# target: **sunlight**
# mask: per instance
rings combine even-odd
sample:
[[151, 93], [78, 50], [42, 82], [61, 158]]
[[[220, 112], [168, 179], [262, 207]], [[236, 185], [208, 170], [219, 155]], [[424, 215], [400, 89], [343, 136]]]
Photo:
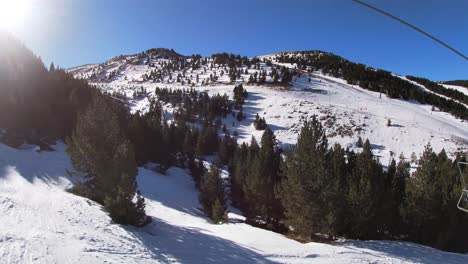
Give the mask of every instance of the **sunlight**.
[[21, 24], [27, 16], [27, 12], [29, 5], [28, 0], [0, 0], [0, 27], [7, 30], [11, 30], [15, 28]]

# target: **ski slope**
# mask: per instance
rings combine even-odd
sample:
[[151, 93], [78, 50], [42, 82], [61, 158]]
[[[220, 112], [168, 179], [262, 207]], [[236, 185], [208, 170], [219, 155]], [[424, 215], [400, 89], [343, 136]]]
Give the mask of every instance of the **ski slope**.
[[468, 96], [468, 88], [460, 86], [455, 85], [443, 84], [439, 84], [441, 85], [448, 89], [452, 89], [463, 93]]
[[411, 243], [390, 241], [340, 241], [333, 245], [314, 243], [302, 244], [275, 233], [253, 227], [238, 221], [243, 218], [233, 213], [229, 213], [230, 223], [222, 225], [213, 225], [200, 213], [197, 195], [191, 177], [181, 168], [171, 168], [166, 175], [157, 174], [148, 169], [140, 168], [137, 180], [147, 203], [147, 212], [154, 222], [143, 228], [115, 225], [97, 203], [65, 192], [66, 188], [72, 186], [74, 180], [66, 176], [66, 169], [72, 168], [63, 143], [53, 146], [56, 151], [37, 153], [35, 146], [24, 146], [20, 149], [14, 149], [0, 144], [0, 258], [2, 263], [159, 263], [329, 263], [468, 263], [468, 255], [449, 253]]
[[[458, 119], [447, 113], [432, 109], [432, 105], [423, 105], [414, 101], [407, 101], [389, 98], [385, 95], [363, 89], [355, 85], [348, 85], [345, 80], [323, 75], [318, 71], [311, 74], [305, 73], [294, 77], [288, 88], [271, 85], [271, 76], [267, 76], [267, 85], [250, 85], [246, 83], [250, 74], [264, 70], [269, 74], [273, 68], [261, 62], [261, 69], [241, 67], [243, 74], [236, 80], [236, 84], [243, 83], [249, 94], [243, 109], [248, 119], [240, 122], [230, 115], [223, 122], [231, 133], [237, 130], [239, 142], [250, 142], [251, 137], [261, 138], [262, 132], [254, 129], [253, 123], [256, 113], [265, 118], [267, 123], [274, 132], [280, 144], [286, 147], [295, 143], [303, 121], [313, 115], [317, 115], [325, 126], [330, 144], [339, 143], [344, 147], [360, 151], [356, 144], [359, 137], [370, 140], [374, 153], [383, 165], [388, 165], [392, 157], [397, 159], [400, 154], [409, 159], [413, 153], [418, 157], [423, 152], [425, 145], [430, 144], [437, 153], [444, 148], [452, 159], [458, 151], [468, 151], [468, 122]], [[224, 68], [215, 64], [187, 70], [183, 79], [185, 84], [175, 81], [180, 71], [174, 71], [170, 77], [166, 76], [157, 81], [144, 81], [142, 76], [158, 68], [158, 64], [167, 63], [168, 59], [159, 59], [151, 60], [157, 66], [153, 69], [133, 56], [113, 60], [107, 65], [78, 67], [68, 70], [78, 78], [86, 78], [94, 73], [98, 78], [90, 81], [106, 92], [118, 92], [126, 95], [133, 112], [145, 112], [149, 107], [149, 98], [154, 97], [155, 88], [187, 89], [192, 87], [200, 91], [207, 91], [211, 94], [227, 94], [232, 97], [235, 84], [231, 84], [227, 74], [222, 75]], [[132, 99], [135, 90], [145, 88], [148, 93], [148, 97]], [[275, 54], [260, 57], [272, 60], [274, 65], [294, 68], [297, 66], [285, 63], [275, 64]], [[118, 73], [112, 79], [105, 79], [106, 74], [118, 70]], [[173, 109], [172, 105], [165, 105], [169, 120]], [[209, 75], [215, 75], [219, 77], [217, 81], [209, 82]], [[196, 75], [199, 75], [200, 82], [196, 83]], [[387, 127], [388, 119], [392, 125]], [[248, 74], [243, 73], [246, 69]]]

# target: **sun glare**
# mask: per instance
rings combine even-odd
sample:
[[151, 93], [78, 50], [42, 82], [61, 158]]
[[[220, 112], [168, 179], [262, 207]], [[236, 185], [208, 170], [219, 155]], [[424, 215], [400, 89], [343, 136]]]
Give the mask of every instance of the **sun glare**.
[[12, 30], [21, 24], [24, 20], [27, 14], [28, 4], [28, 0], [0, 0], [0, 28], [6, 29], [8, 30]]

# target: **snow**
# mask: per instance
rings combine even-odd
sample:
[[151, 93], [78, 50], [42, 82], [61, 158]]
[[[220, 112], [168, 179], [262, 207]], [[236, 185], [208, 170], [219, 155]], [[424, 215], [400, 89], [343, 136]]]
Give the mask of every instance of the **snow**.
[[72, 168], [63, 143], [53, 146], [56, 151], [38, 153], [34, 148], [14, 149], [0, 144], [0, 258], [2, 263], [196, 263], [204, 264], [209, 263], [468, 263], [468, 255], [449, 253], [410, 243], [393, 241], [340, 241], [333, 245], [317, 243], [302, 244], [278, 234], [250, 226], [239, 221], [240, 217], [233, 213], [229, 213], [230, 223], [222, 225], [214, 225], [200, 213], [197, 195], [192, 180], [185, 170], [173, 167], [164, 176], [144, 168], [139, 168], [138, 183], [147, 202], [147, 212], [154, 221], [146, 227], [138, 228], [113, 224], [107, 215], [98, 204], [66, 192], [65, 189], [73, 184], [73, 180], [66, 176], [66, 169]]

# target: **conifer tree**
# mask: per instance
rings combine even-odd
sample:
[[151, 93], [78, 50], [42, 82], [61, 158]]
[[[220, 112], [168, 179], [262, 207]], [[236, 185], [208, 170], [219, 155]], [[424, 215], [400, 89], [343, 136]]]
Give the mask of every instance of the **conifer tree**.
[[347, 196], [349, 188], [348, 181], [350, 174], [346, 162], [346, 154], [342, 147], [338, 144], [335, 144], [329, 151], [327, 155], [327, 160], [328, 176], [326, 179], [326, 183], [322, 189], [325, 204], [324, 215], [323, 214], [324, 221], [322, 227], [322, 232], [330, 236], [331, 239], [338, 235], [344, 235], [348, 227], [348, 205]]
[[[461, 190], [458, 172], [455, 163], [448, 158], [443, 149], [438, 155], [433, 151], [431, 146], [427, 145], [419, 161], [417, 170], [408, 180], [406, 186], [406, 198], [402, 210], [403, 218], [408, 229], [411, 240], [445, 250], [449, 248], [463, 250], [460, 244], [468, 245], [468, 239], [466, 236], [467, 229], [466, 224], [468, 217], [460, 211], [456, 209], [456, 204]], [[465, 245], [464, 250], [468, 250]], [[465, 235], [459, 235], [464, 232]]]
[[307, 239], [316, 233], [321, 231], [323, 225], [324, 205], [323, 196], [321, 196], [321, 192], [327, 173], [325, 157], [326, 158], [328, 143], [325, 136], [325, 132], [317, 117], [313, 116], [311, 120], [304, 123], [298, 138], [298, 142], [295, 151], [286, 159], [284, 171], [285, 175], [281, 185], [280, 192], [281, 202], [285, 210], [286, 222], [293, 228], [295, 233], [300, 236]]
[[385, 195], [384, 188], [384, 180], [383, 169], [380, 163], [374, 157], [371, 150], [370, 140], [366, 140], [363, 147], [363, 151], [357, 155], [350, 182], [349, 199], [348, 203], [352, 212], [351, 236], [358, 238], [377, 238], [380, 230], [381, 225], [384, 220], [381, 206], [384, 200]]
[[212, 165], [209, 170], [203, 178], [201, 182], [200, 193], [199, 199], [204, 211], [204, 213], [212, 219], [214, 223], [224, 222], [227, 221], [226, 215], [226, 202], [223, 181], [220, 175], [220, 170], [216, 166]]
[[227, 216], [226, 205], [223, 205], [222, 202], [221, 203], [219, 199], [216, 199], [212, 207], [212, 213], [211, 218], [214, 224], [219, 224], [227, 222], [228, 217]]
[[102, 98], [96, 97], [90, 104], [88, 108], [78, 116], [76, 128], [71, 137], [67, 140], [68, 152], [75, 170], [71, 175], [78, 175], [87, 180], [77, 188], [78, 193], [103, 204], [114, 221], [121, 224], [144, 225], [147, 221], [144, 211], [144, 200], [138, 195], [139, 202], [138, 207], [133, 200], [136, 194], [136, 178], [137, 171], [133, 147], [129, 141], [123, 136], [117, 116]]
[[267, 128], [263, 134], [261, 142], [261, 146], [256, 155], [251, 156], [254, 158], [249, 159], [249, 170], [243, 186], [243, 191], [245, 195], [247, 206], [244, 211], [248, 221], [254, 223], [260, 219], [267, 223], [267, 227], [271, 229], [278, 229], [278, 223], [282, 216], [282, 210], [281, 205], [278, 199], [275, 195], [275, 186], [279, 183], [280, 175], [280, 152], [277, 146], [276, 139], [272, 130]]
[[[402, 206], [406, 196], [405, 191], [406, 182], [410, 176], [410, 169], [411, 167], [409, 161], [406, 160], [403, 155], [400, 155], [398, 164], [396, 166], [390, 188], [391, 192], [388, 198], [389, 207], [387, 219], [387, 223], [389, 223], [389, 231], [394, 235], [398, 235], [403, 234], [407, 232], [404, 228], [402, 220], [401, 211]], [[389, 169], [387, 173], [393, 173], [393, 169]], [[393, 167], [393, 161], [392, 164]]]
[[249, 152], [248, 147], [246, 143], [242, 143], [238, 150], [235, 154], [232, 165], [230, 169], [231, 191], [231, 196], [232, 204], [239, 209], [243, 210], [244, 198], [245, 197], [242, 189], [245, 178], [247, 174], [247, 163]]

